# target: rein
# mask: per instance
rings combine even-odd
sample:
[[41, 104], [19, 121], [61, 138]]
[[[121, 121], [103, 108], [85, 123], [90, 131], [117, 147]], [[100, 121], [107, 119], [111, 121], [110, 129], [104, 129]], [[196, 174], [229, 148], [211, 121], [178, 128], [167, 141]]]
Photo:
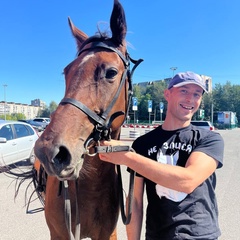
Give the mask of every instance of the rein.
[[[104, 43], [99, 41], [95, 41], [97, 42], [93, 42], [91, 46], [81, 49], [78, 56], [83, 52], [95, 48], [101, 48], [109, 50], [117, 53], [124, 63], [125, 69], [122, 75], [120, 84], [115, 95], [110, 104], [107, 108], [101, 115], [97, 114], [82, 103], [72, 98], [63, 98], [60, 103], [61, 105], [70, 104], [78, 108], [83, 112], [95, 122], [95, 127], [93, 132], [90, 138], [86, 141], [85, 146], [85, 154], [92, 156], [96, 155], [97, 153], [109, 151], [113, 152], [120, 151], [133, 151], [133, 149], [128, 146], [119, 146], [110, 148], [108, 147], [99, 146], [95, 147], [95, 153], [91, 154], [90, 155], [88, 147], [93, 141], [97, 143], [102, 139], [109, 140], [111, 131], [111, 125], [114, 119], [121, 115], [127, 116], [129, 109], [130, 104], [133, 91], [132, 86], [132, 78], [134, 71], [139, 64], [143, 61], [143, 59], [135, 60], [132, 59], [126, 51], [126, 57], [116, 48], [111, 47]], [[122, 189], [122, 183], [121, 170], [119, 165], [117, 165], [118, 178], [119, 186], [119, 194], [120, 204], [121, 210], [122, 220], [125, 225], [130, 222], [132, 209], [133, 191], [135, 171], [130, 170], [129, 195], [129, 199], [127, 209], [125, 212], [124, 206], [123, 196]], [[71, 230], [71, 207], [70, 200], [68, 194], [68, 184], [65, 180], [62, 185], [63, 185], [65, 200], [65, 221], [68, 229], [69, 235], [70, 240], [79, 239], [80, 233], [80, 226], [79, 215], [77, 212], [77, 221], [76, 225], [75, 238], [74, 237]], [[122, 89], [125, 84], [127, 77], [129, 82], [128, 95], [127, 112], [125, 113], [121, 111], [116, 112], [109, 117], [108, 116], [113, 107], [117, 100]], [[130, 62], [134, 64], [132, 70], [130, 70]], [[127, 211], [127, 217], [125, 213]], [[77, 184], [76, 187], [77, 190]]]

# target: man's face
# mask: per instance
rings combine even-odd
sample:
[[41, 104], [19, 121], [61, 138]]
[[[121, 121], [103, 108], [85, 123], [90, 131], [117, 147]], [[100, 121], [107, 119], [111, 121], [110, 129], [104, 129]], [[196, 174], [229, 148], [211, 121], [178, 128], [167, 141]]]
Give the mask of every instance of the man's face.
[[189, 84], [179, 87], [174, 87], [170, 89], [165, 91], [165, 97], [168, 103], [168, 111], [172, 116], [173, 117], [179, 119], [177, 120], [186, 121], [191, 120], [191, 119], [193, 115], [198, 109], [201, 103], [203, 91], [203, 89], [197, 85], [193, 84]]

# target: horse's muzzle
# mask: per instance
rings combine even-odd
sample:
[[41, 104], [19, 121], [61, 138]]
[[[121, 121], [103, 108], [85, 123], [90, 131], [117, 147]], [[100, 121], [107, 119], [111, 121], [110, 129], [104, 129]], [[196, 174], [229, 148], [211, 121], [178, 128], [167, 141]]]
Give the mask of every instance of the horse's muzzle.
[[74, 153], [77, 155], [72, 155], [66, 146], [55, 146], [51, 144], [49, 145], [44, 145], [43, 147], [43, 143], [40, 139], [36, 142], [35, 147], [35, 153], [37, 157], [43, 165], [46, 171], [49, 175], [53, 175], [55, 176], [60, 180], [73, 180], [79, 177], [79, 172], [82, 166], [83, 160], [81, 156], [77, 156], [81, 153]]

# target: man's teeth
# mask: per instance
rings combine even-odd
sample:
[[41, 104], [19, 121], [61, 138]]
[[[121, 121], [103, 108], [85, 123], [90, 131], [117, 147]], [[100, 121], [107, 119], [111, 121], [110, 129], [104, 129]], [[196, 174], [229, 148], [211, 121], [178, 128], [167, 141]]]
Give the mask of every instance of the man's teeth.
[[189, 106], [181, 105], [182, 107], [188, 110], [190, 110], [194, 108], [190, 106]]

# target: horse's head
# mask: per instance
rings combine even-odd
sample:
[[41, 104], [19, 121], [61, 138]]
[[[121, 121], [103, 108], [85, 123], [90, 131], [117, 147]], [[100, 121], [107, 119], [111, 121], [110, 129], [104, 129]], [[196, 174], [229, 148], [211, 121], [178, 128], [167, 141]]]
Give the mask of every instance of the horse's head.
[[82, 164], [84, 155], [91, 139], [97, 141], [111, 128], [113, 138], [118, 136], [120, 132], [120, 127], [124, 120], [127, 109], [130, 72], [129, 74], [129, 57], [126, 50], [126, 45], [125, 38], [127, 29], [124, 11], [119, 2], [115, 0], [110, 22], [110, 26], [112, 33], [112, 37], [107, 37], [106, 34], [100, 34], [89, 38], [86, 34], [76, 28], [69, 19], [69, 23], [72, 33], [77, 42], [78, 54], [77, 58], [64, 69], [66, 84], [65, 96], [52, 116], [51, 122], [36, 143], [35, 148], [35, 153], [44, 166], [48, 174], [55, 175], [60, 179], [74, 179], [78, 177]]

